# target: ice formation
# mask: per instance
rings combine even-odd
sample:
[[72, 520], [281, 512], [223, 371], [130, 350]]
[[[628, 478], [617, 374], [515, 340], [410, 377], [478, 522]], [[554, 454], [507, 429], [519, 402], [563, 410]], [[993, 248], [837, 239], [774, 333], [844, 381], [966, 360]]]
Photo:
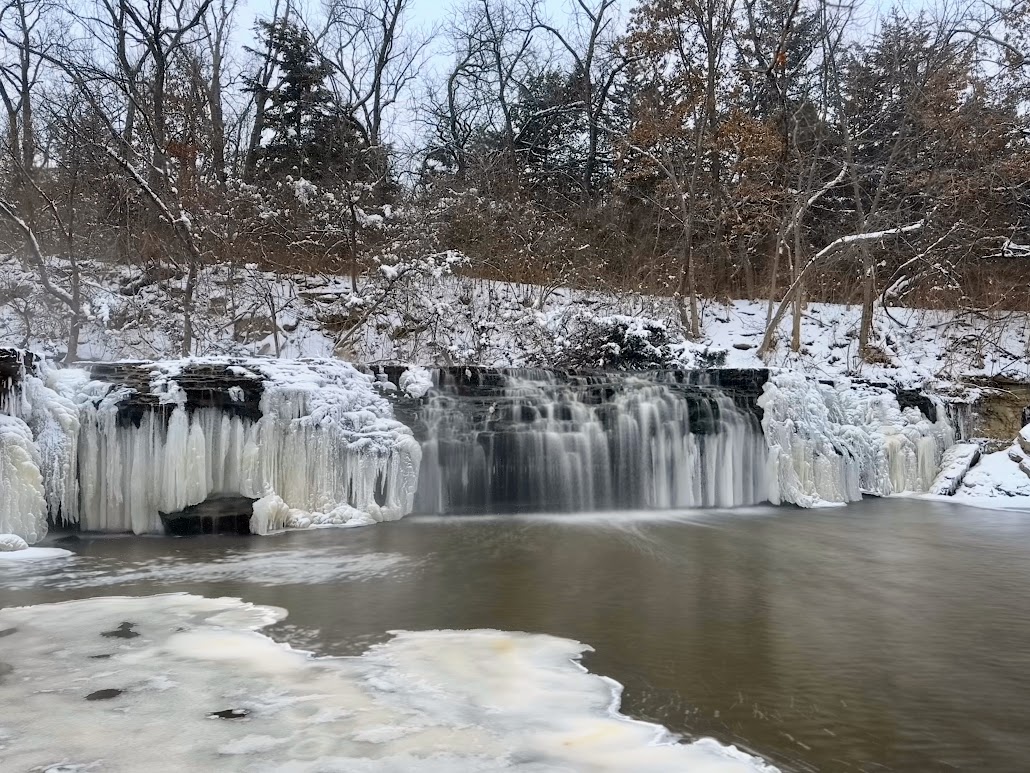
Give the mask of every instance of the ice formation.
[[884, 496], [894, 493], [927, 491], [936, 477], [944, 451], [954, 442], [954, 432], [941, 409], [936, 422], [931, 422], [915, 408], [902, 409], [890, 391], [858, 384], [827, 385], [797, 374], [784, 372], [771, 376], [758, 403], [764, 409], [763, 428], [769, 451], [769, 502], [789, 502], [806, 507], [855, 501], [865, 494]]
[[19, 551], [28, 549], [28, 545], [26, 541], [20, 537], [14, 534], [0, 533], [0, 553]]
[[28, 425], [17, 417], [0, 414], [0, 534], [13, 535], [29, 543], [35, 542], [45, 536], [47, 530], [46, 505], [38, 452]]
[[932, 494], [946, 496], [954, 495], [959, 488], [968, 472], [978, 463], [981, 457], [980, 449], [978, 443], [957, 443], [949, 448], [943, 455], [940, 471], [928, 491]]
[[[486, 630], [402, 632], [358, 657], [315, 657], [272, 641], [257, 630], [284, 617], [283, 610], [230, 600], [176, 594], [147, 597], [100, 598], [0, 610], [0, 630], [5, 633], [4, 659], [15, 676], [4, 681], [5, 699], [20, 709], [0, 717], [0, 768], [7, 770], [197, 770], [397, 772], [481, 773], [511, 770], [540, 773], [580, 770], [617, 773], [772, 773], [774, 768], [753, 756], [709, 738], [682, 744], [661, 726], [632, 720], [618, 713], [620, 685], [586, 671], [578, 662], [587, 645], [554, 636]], [[99, 634], [126, 628], [140, 635], [129, 638], [104, 637]], [[112, 733], [132, 743], [112, 743]]]
[[[250, 527], [257, 534], [314, 526], [358, 526], [401, 517], [410, 512], [590, 511], [619, 508], [728, 507], [768, 501], [811, 506], [852, 501], [863, 495], [927, 491], [954, 436], [943, 409], [932, 423], [915, 408], [902, 409], [890, 391], [854, 383], [834, 387], [789, 373], [772, 375], [759, 402], [765, 413], [761, 425], [746, 398], [732, 399], [702, 372], [678, 373], [568, 375], [545, 370], [515, 369], [464, 375], [411, 367], [399, 375], [399, 389], [338, 360], [197, 359], [151, 363], [133, 388], [91, 379], [89, 371], [40, 367], [36, 374], [26, 373], [4, 399], [0, 451], [4, 488], [14, 492], [0, 501], [0, 529], [33, 542], [45, 535], [47, 518], [92, 531], [162, 533], [161, 513], [176, 513], [218, 495], [255, 499]], [[395, 416], [384, 391], [423, 401], [417, 417], [426, 431], [423, 445]], [[231, 375], [237, 382], [215, 400], [198, 394], [197, 372]]]
[[[0, 455], [4, 496], [0, 502], [0, 532], [12, 532], [34, 543], [46, 533], [46, 516], [91, 531], [163, 532], [159, 513], [174, 513], [219, 494], [238, 494], [258, 500], [251, 530], [262, 534], [283, 528], [324, 524], [356, 525], [400, 518], [412, 509], [422, 451], [407, 427], [393, 419], [391, 405], [374, 390], [371, 378], [343, 362], [253, 360], [217, 363], [249, 375], [263, 385], [259, 418], [215, 407], [187, 407], [186, 393], [176, 380], [186, 362], [154, 362], [149, 391], [159, 401], [155, 409], [128, 416], [121, 408], [133, 390], [90, 379], [87, 371], [40, 367], [38, 375], [24, 373], [0, 413]], [[237, 387], [231, 401], [242, 402], [242, 390]]]
[[128, 394], [97, 382], [85, 387], [81, 432], [82, 528], [92, 530], [149, 533], [162, 531], [159, 513], [177, 512], [219, 494], [237, 494], [257, 499], [250, 530], [261, 535], [287, 527], [394, 520], [411, 511], [422, 451], [408, 428], [393, 419], [391, 405], [375, 392], [371, 378], [343, 362], [252, 360], [231, 366], [264, 382], [258, 420], [212, 408], [187, 408], [184, 391], [175, 381], [177, 363], [156, 363], [151, 388], [170, 412], [166, 420], [160, 411], [145, 412], [137, 423], [120, 418], [119, 405]]

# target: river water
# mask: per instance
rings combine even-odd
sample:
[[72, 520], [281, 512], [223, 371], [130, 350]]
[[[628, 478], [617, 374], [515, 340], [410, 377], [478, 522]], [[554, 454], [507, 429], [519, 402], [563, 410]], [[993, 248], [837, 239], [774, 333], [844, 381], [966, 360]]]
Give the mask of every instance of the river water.
[[138, 595], [182, 591], [209, 596], [232, 596], [288, 609], [289, 618], [266, 631], [274, 638], [325, 654], [353, 655], [389, 638], [388, 630], [489, 628], [553, 634], [590, 644], [585, 667], [625, 684], [622, 711], [666, 726], [686, 737], [711, 736], [762, 756], [787, 771], [1027, 771], [1030, 764], [1030, 514], [994, 512], [895, 497], [815, 512], [765, 506], [738, 510], [545, 516], [419, 517], [362, 529], [295, 532], [264, 538], [82, 538], [64, 542], [77, 556], [67, 562], [0, 564], [0, 606], [35, 604], [101, 595]]

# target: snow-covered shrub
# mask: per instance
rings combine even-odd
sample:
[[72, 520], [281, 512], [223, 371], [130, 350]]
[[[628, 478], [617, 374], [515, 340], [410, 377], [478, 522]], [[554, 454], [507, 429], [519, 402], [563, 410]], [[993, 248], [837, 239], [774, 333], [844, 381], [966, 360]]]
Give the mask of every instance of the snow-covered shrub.
[[560, 348], [555, 354], [553, 366], [568, 369], [601, 369], [627, 371], [671, 368], [674, 363], [673, 342], [664, 323], [658, 320], [617, 315], [609, 316], [597, 316], [581, 312], [569, 321], [568, 331]]

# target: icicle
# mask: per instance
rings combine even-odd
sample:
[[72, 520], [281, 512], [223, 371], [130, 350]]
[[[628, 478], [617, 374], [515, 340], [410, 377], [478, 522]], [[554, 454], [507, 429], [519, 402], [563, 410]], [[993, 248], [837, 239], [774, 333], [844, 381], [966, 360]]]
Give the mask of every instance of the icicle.
[[43, 477], [40, 471], [39, 458], [31, 430], [21, 419], [0, 413], [0, 534], [12, 534], [30, 544], [37, 542], [45, 536], [47, 531], [46, 512], [46, 502], [44, 496]]
[[769, 501], [787, 501], [806, 507], [859, 500], [864, 493], [885, 496], [895, 493], [928, 490], [935, 477], [944, 451], [954, 442], [954, 433], [940, 405], [937, 422], [930, 422], [916, 408], [901, 409], [895, 396], [889, 391], [857, 384], [829, 386], [789, 372], [772, 376], [758, 404], [764, 409], [763, 427], [769, 450]]

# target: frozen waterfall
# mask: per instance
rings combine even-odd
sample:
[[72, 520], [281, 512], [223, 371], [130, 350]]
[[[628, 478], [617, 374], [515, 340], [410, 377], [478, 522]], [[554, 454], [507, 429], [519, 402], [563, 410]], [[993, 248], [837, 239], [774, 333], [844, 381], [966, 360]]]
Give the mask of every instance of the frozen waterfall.
[[[8, 478], [19, 481], [20, 499], [4, 498], [23, 520], [41, 521], [35, 491], [43, 486], [51, 518], [90, 531], [162, 533], [161, 513], [174, 513], [218, 495], [240, 495], [257, 500], [250, 529], [257, 533], [316, 524], [357, 524], [400, 518], [412, 509], [421, 452], [408, 427], [393, 419], [392, 407], [373, 387], [373, 378], [345, 363], [330, 361], [197, 360], [150, 363], [150, 383], [146, 391], [92, 379], [86, 371], [43, 368], [38, 376], [26, 374], [8, 405], [0, 449], [6, 491]], [[184, 369], [217, 367], [254, 382], [261, 390], [259, 412], [188, 405]], [[6, 530], [39, 539], [41, 530], [23, 526]], [[242, 400], [242, 392], [230, 390], [230, 400]]]
[[0, 529], [33, 542], [45, 536], [48, 521], [92, 531], [162, 533], [163, 517], [192, 518], [187, 509], [219, 496], [252, 499], [251, 532], [263, 534], [291, 527], [364, 525], [412, 513], [487, 513], [738, 506], [767, 501], [811, 507], [876, 495], [928, 491], [955, 436], [944, 406], [923, 395], [904, 393], [902, 402], [890, 389], [853, 382], [828, 385], [797, 374], [723, 370], [580, 374], [531, 369], [393, 368], [374, 377], [340, 361], [201, 358], [180, 361], [94, 364], [88, 369], [57, 369], [38, 362], [0, 387]]
[[954, 432], [941, 405], [934, 422], [914, 407], [902, 408], [891, 391], [856, 383], [829, 385], [790, 372], [772, 375], [758, 403], [764, 412], [762, 424], [769, 451], [768, 498], [772, 503], [788, 502], [807, 507], [856, 501], [864, 494], [884, 496], [896, 493], [927, 491], [937, 475], [944, 451], [954, 443]]
[[642, 507], [664, 508], [706, 506], [724, 507], [755, 503], [765, 498], [765, 448], [757, 418], [716, 387], [689, 381], [690, 374], [672, 372], [648, 374], [566, 375], [543, 370], [467, 371], [439, 371], [437, 387], [420, 413], [426, 436], [416, 509], [420, 512], [581, 511]]

